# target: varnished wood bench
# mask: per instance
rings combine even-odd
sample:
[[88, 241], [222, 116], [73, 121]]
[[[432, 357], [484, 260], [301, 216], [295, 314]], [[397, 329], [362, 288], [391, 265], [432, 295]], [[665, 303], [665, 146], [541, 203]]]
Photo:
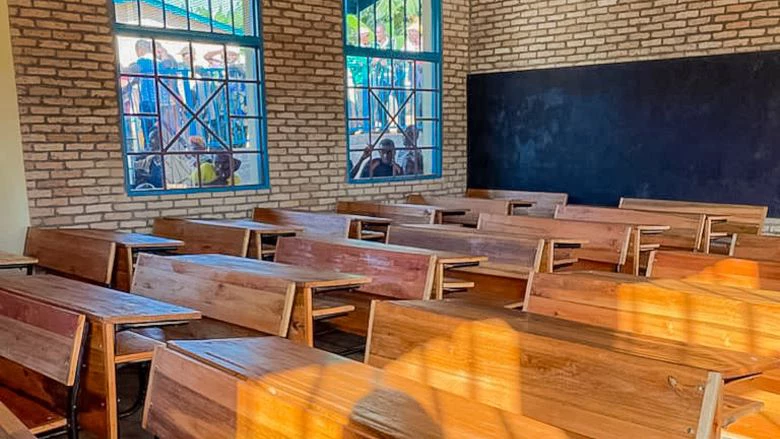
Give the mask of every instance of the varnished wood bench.
[[481, 255], [487, 256], [489, 260], [475, 267], [469, 267], [451, 270], [449, 275], [460, 279], [472, 281], [475, 285], [469, 295], [482, 296], [505, 301], [517, 301], [522, 299], [529, 273], [540, 270], [544, 245], [544, 240], [505, 235], [482, 233], [467, 229], [460, 230], [427, 228], [411, 226], [390, 226], [387, 243], [392, 244], [446, 251], [457, 253]]
[[38, 259], [38, 266], [52, 272], [66, 276], [104, 286], [111, 286], [116, 252], [116, 243], [84, 236], [73, 235], [64, 230], [30, 227], [27, 231], [24, 254]]
[[778, 366], [780, 360], [718, 349], [695, 346], [528, 313], [518, 313], [494, 307], [478, 306], [457, 301], [432, 302], [412, 301], [376, 301], [372, 306], [372, 323], [366, 362], [390, 373], [425, 382], [433, 387], [461, 395], [509, 412], [518, 413], [561, 428], [591, 437], [623, 439], [628, 437], [705, 438], [716, 437], [721, 426], [737, 412], [744, 413], [761, 408], [754, 401], [735, 400], [734, 410], [727, 411], [721, 403], [728, 382]]
[[163, 438], [185, 437], [199, 439], [344, 437], [349, 438], [447, 438], [585, 439], [580, 436], [515, 413], [506, 412], [348, 359], [272, 337], [261, 338], [203, 341], [176, 341], [156, 350], [143, 423], [144, 428], [153, 435]]
[[32, 435], [66, 432], [69, 438], [78, 438], [78, 423], [76, 419], [76, 409], [80, 380], [80, 372], [86, 338], [85, 316], [22, 297], [0, 290], [0, 437], [3, 431], [19, 431], [19, 421], [26, 429], [13, 438], [33, 437]]
[[547, 239], [560, 239], [571, 238], [587, 240], [587, 244], [578, 249], [572, 250], [572, 253], [578, 260], [574, 267], [581, 268], [593, 268], [620, 271], [626, 264], [631, 236], [632, 226], [621, 224], [563, 220], [518, 216], [506, 216], [487, 214], [481, 214], [478, 229], [484, 231]]
[[362, 201], [339, 201], [337, 204], [337, 213], [374, 216], [391, 219], [394, 224], [405, 224], [409, 223], [428, 224], [442, 224], [444, 215], [448, 213], [460, 214], [460, 217], [467, 212], [460, 209], [453, 210], [434, 206], [410, 204], [396, 204]]
[[619, 208], [672, 213], [676, 212], [704, 214], [714, 217], [723, 217], [727, 220], [722, 224], [714, 225], [713, 233], [722, 232], [731, 234], [736, 233], [743, 233], [755, 235], [761, 234], [768, 210], [768, 206], [731, 204], [653, 199], [621, 198]]
[[286, 337], [289, 331], [295, 293], [295, 283], [286, 279], [259, 275], [247, 271], [239, 272], [190, 261], [181, 258], [142, 254], [139, 258], [131, 290], [135, 294], [201, 311], [204, 319], [187, 323], [187, 328], [161, 328], [154, 331], [142, 330], [144, 336], [164, 340], [168, 338], [165, 333], [188, 338], [189, 334], [197, 338], [225, 337], [231, 334], [239, 336], [268, 334]]
[[334, 238], [349, 238], [351, 220], [347, 217], [336, 214], [332, 214], [319, 212], [312, 212], [284, 209], [262, 208], [255, 208], [253, 212], [253, 219], [256, 221], [271, 224], [296, 226], [303, 228], [305, 236], [318, 236]]
[[411, 194], [406, 197], [407, 203], [414, 204], [436, 206], [447, 208], [460, 209], [467, 211], [464, 215], [446, 217], [442, 218], [444, 223], [453, 223], [466, 225], [476, 227], [480, 213], [491, 213], [501, 215], [512, 215], [516, 208], [533, 206], [536, 203], [522, 200], [474, 198], [438, 196], [426, 196], [419, 194]]
[[368, 323], [368, 312], [370, 301], [377, 298], [394, 299], [428, 299], [433, 290], [437, 265], [437, 258], [431, 254], [407, 248], [347, 240], [329, 240], [300, 237], [280, 238], [276, 256], [276, 262], [314, 269], [359, 274], [370, 278], [371, 282], [360, 286], [354, 291], [334, 290], [317, 295], [355, 306], [355, 312], [330, 322], [342, 329], [365, 336]]
[[780, 291], [780, 262], [742, 259], [721, 255], [683, 252], [657, 251], [651, 257], [651, 263], [647, 273], [647, 277], [679, 279], [690, 281], [716, 284], [720, 285], [773, 290]]
[[734, 240], [734, 244], [729, 254], [735, 257], [739, 258], [768, 261], [780, 261], [780, 237], [774, 236], [756, 236], [745, 234], [736, 234]]
[[250, 229], [239, 227], [228, 227], [223, 225], [211, 224], [183, 218], [162, 217], [154, 219], [152, 231], [154, 235], [183, 241], [184, 245], [176, 250], [176, 254], [222, 254], [243, 257], [248, 256], [251, 233]]
[[700, 249], [704, 235], [706, 215], [693, 213], [688, 214], [682, 213], [671, 213], [612, 208], [570, 204], [565, 206], [560, 206], [556, 209], [555, 218], [559, 219], [640, 225], [658, 225], [669, 226], [668, 230], [661, 232], [654, 236], [649, 236], [644, 241], [650, 244], [657, 243], [663, 249], [687, 250], [692, 251]]
[[552, 218], [557, 205], [566, 205], [568, 202], [568, 194], [564, 193], [528, 191], [488, 189], [481, 189], [469, 188], [466, 192], [466, 197], [494, 199], [514, 199], [531, 201], [536, 203], [527, 209], [525, 209], [530, 216], [545, 217]]

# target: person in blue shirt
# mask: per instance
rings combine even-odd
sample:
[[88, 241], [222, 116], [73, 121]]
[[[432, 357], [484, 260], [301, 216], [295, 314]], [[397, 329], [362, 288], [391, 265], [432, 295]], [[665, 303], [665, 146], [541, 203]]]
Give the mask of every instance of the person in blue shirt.
[[[139, 102], [138, 111], [143, 114], [152, 115], [157, 114], [155, 84], [153, 77], [155, 69], [151, 41], [143, 39], [138, 39], [135, 44], [135, 50], [137, 58], [133, 64], [128, 68], [129, 72], [149, 77], [140, 77], [134, 78], [139, 88]], [[154, 144], [150, 135], [154, 126], [153, 118], [142, 118], [142, 130], [144, 138], [145, 150], [152, 150]]]

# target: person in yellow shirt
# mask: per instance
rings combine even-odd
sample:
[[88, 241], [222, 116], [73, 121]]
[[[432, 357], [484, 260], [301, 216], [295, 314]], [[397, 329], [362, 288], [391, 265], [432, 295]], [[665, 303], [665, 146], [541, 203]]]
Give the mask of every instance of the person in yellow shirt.
[[[241, 161], [233, 158], [228, 154], [218, 154], [213, 162], [210, 161], [202, 162], [200, 166], [200, 179], [203, 186], [217, 186], [240, 185], [241, 180], [237, 173], [237, 171], [241, 165]], [[194, 186], [197, 186], [199, 175], [197, 170], [192, 172], [190, 177]]]

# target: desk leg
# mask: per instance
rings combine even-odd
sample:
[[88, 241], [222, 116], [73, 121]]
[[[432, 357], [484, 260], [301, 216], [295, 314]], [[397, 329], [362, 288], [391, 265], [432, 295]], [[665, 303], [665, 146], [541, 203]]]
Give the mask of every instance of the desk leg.
[[703, 251], [706, 255], [710, 253], [712, 226], [712, 222], [708, 217], [705, 222], [704, 239], [702, 244], [703, 246]]
[[133, 252], [131, 248], [122, 246], [117, 246], [117, 255], [114, 266], [112, 284], [115, 289], [122, 291], [129, 292], [132, 281], [133, 271]]
[[82, 386], [79, 408], [79, 423], [80, 427], [95, 434], [99, 438], [107, 438], [114, 439], [118, 438], [116, 380], [116, 365], [114, 360], [115, 338], [115, 330], [113, 324], [107, 324], [99, 322], [91, 322], [89, 336], [90, 337], [85, 359], [86, 369], [82, 379]]
[[291, 321], [287, 337], [288, 339], [313, 347], [314, 343], [313, 338], [313, 294], [311, 288], [296, 288]]
[[34, 265], [28, 265], [26, 269], [26, 272], [28, 276], [30, 276], [34, 274]]
[[554, 270], [554, 243], [549, 240], [545, 240], [545, 242], [543, 246], [542, 263], [541, 271], [544, 273], [552, 273]]
[[641, 244], [641, 231], [635, 228], [634, 232], [633, 243], [633, 275], [638, 276], [640, 272]]
[[444, 271], [444, 266], [440, 263], [436, 263], [436, 271], [434, 280], [435, 284], [434, 285], [434, 293], [432, 298], [436, 300], [442, 300], [443, 298]]

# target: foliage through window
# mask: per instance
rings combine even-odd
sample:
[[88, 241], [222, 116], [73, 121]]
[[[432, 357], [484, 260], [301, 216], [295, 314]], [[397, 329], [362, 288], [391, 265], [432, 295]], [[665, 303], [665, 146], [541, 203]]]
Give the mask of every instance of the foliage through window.
[[262, 50], [256, 0], [114, 0], [119, 92], [128, 189], [131, 195], [160, 193], [267, 188]]
[[441, 159], [441, 60], [439, 0], [344, 0], [345, 16], [344, 20], [347, 87], [346, 105], [348, 140], [348, 173], [351, 182], [367, 182], [388, 179], [411, 179], [440, 176]]

